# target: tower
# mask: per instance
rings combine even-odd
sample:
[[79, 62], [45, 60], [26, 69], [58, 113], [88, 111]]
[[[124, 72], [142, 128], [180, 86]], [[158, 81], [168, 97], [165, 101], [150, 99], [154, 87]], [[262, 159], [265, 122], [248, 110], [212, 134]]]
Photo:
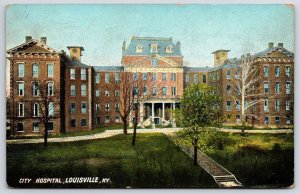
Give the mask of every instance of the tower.
[[231, 50], [218, 49], [220, 50], [217, 50], [211, 53], [214, 54], [214, 67], [216, 67], [224, 64], [224, 63], [228, 58], [228, 52]]

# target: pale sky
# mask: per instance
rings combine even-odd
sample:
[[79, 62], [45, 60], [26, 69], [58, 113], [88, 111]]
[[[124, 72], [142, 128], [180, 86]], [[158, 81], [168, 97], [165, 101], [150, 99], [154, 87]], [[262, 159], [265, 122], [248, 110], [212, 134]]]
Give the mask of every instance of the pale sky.
[[92, 65], [120, 65], [122, 51], [121, 50], [123, 39], [128, 46], [131, 36], [173, 37], [174, 42], [180, 41], [182, 54], [184, 55], [184, 61], [192, 66], [213, 66], [213, 56], [211, 52], [218, 49], [230, 49], [229, 57], [239, 57], [246, 52], [255, 53], [266, 49], [269, 42], [274, 42], [275, 46], [279, 42], [284, 42], [284, 47], [294, 53], [294, 11], [290, 6], [284, 5], [195, 5], [95, 5], [10, 5], [6, 12], [6, 32], [7, 50], [24, 42], [27, 34], [38, 40], [42, 36], [46, 36], [48, 45], [58, 50], [67, 50], [66, 46], [84, 46], [82, 62]]

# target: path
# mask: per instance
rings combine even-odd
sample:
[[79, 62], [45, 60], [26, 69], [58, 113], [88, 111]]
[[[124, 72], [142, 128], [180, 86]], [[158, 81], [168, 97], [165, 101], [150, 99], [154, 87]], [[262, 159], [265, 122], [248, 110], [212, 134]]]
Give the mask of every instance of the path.
[[[220, 187], [242, 187], [242, 184], [238, 181], [234, 175], [222, 166], [208, 156], [204, 153], [198, 150], [197, 155], [198, 153], [197, 163], [208, 173], [213, 177], [215, 181], [219, 186]], [[194, 153], [193, 149], [186, 146], [180, 145], [179, 145], [182, 150], [193, 159], [194, 157]], [[168, 135], [169, 139], [174, 142], [174, 136], [170, 135]]]

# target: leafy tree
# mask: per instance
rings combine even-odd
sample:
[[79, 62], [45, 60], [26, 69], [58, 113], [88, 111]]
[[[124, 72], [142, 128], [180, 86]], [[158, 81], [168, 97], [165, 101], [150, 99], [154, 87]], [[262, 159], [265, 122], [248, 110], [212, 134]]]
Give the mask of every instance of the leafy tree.
[[215, 130], [211, 126], [215, 125], [218, 121], [220, 97], [216, 95], [214, 88], [210, 86], [202, 84], [194, 84], [196, 85], [191, 85], [185, 89], [184, 94], [180, 102], [181, 108], [177, 109], [175, 114], [177, 122], [184, 128], [177, 134], [181, 143], [192, 145], [194, 149], [194, 165], [197, 166], [197, 153], [198, 149], [205, 151], [211, 151], [211, 148], [208, 143], [211, 137], [215, 136]]

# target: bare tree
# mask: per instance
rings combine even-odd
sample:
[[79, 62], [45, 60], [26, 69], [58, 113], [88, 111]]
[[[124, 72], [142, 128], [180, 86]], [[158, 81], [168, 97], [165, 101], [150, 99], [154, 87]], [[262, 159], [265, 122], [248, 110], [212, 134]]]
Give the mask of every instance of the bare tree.
[[51, 82], [43, 80], [44, 81], [37, 82], [33, 84], [33, 95], [37, 96], [36, 100], [32, 101], [33, 105], [30, 109], [25, 109], [25, 110], [29, 116], [30, 115], [35, 118], [39, 120], [44, 126], [44, 144], [45, 148], [47, 146], [47, 142], [50, 122], [59, 116], [55, 114], [55, 106], [56, 104], [59, 100], [58, 94], [58, 90], [55, 89], [54, 82]]

